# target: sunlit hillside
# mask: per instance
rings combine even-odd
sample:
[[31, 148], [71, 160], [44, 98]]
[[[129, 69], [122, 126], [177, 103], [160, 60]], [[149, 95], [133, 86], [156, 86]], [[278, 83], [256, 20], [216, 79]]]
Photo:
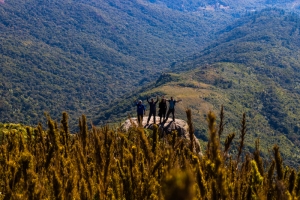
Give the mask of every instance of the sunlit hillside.
[[[300, 95], [298, 86], [300, 65], [298, 57], [300, 49], [297, 45], [299, 28], [297, 16], [286, 14], [280, 10], [271, 10], [264, 11], [239, 21], [235, 26], [230, 27], [220, 34], [220, 41], [210, 46], [203, 51], [176, 64], [173, 69], [181, 73], [162, 74], [156, 83], [151, 84], [134, 94], [126, 96], [126, 100], [116, 103], [119, 106], [112, 106], [104, 112], [99, 112], [96, 124], [106, 119], [110, 122], [123, 121], [129, 114], [135, 116], [135, 109], [132, 102], [136, 98], [145, 100], [147, 96], [153, 97], [165, 95], [168, 99], [172, 96], [183, 101], [176, 106], [176, 113], [179, 118], [184, 117], [185, 108], [192, 108], [194, 119], [197, 123], [196, 128], [196, 135], [204, 141], [207, 141], [205, 130], [206, 113], [210, 110], [217, 112], [224, 106], [225, 118], [229, 125], [225, 125], [227, 133], [233, 132], [239, 128], [239, 120], [244, 112], [250, 122], [248, 126], [249, 136], [247, 141], [248, 149], [253, 149], [252, 141], [256, 138], [261, 138], [263, 143], [263, 151], [266, 156], [271, 145], [277, 143], [284, 147], [284, 153], [291, 163], [299, 162], [298, 154], [299, 136], [299, 119], [300, 111], [298, 102]], [[277, 30], [272, 31], [271, 27]]]

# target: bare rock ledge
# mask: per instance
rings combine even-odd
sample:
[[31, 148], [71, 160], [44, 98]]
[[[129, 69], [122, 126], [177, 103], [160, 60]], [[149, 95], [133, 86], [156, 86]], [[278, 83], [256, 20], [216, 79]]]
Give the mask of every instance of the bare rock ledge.
[[[179, 136], [180, 136], [188, 140], [190, 140], [189, 133], [189, 127], [186, 121], [185, 121], [181, 119], [175, 119], [174, 123], [170, 117], [165, 123], [159, 123], [159, 117], [156, 117], [156, 123], [159, 127], [159, 134], [162, 138], [163, 137], [168, 134], [172, 133], [172, 131], [176, 130]], [[130, 118], [132, 119], [128, 119], [122, 124], [121, 128], [127, 132], [129, 128], [133, 126], [132, 121], [136, 126], [138, 125], [137, 118]], [[147, 122], [148, 116], [144, 116], [142, 124], [144, 128], [151, 129], [152, 131], [153, 127], [153, 116], [151, 119], [148, 125]], [[195, 146], [194, 151], [200, 155], [202, 155], [201, 145], [200, 144], [198, 140], [194, 135]]]

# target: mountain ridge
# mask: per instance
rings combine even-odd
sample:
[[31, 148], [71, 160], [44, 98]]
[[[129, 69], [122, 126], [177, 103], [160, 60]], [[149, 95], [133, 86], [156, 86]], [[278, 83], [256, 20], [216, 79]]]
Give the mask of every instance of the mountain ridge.
[[222, 1], [216, 0], [205, 0], [200, 2], [196, 0], [190, 0], [184, 1], [176, 0], [170, 1], [172, 0], [149, 0], [149, 2], [162, 4], [171, 9], [178, 10], [184, 12], [199, 12], [204, 11], [213, 12], [217, 11], [228, 12], [233, 12], [237, 13], [240, 11], [255, 11], [270, 7], [277, 7], [283, 9], [290, 10], [299, 11], [300, 2], [296, 0], [253, 0], [243, 1], [223, 0]]
[[[299, 163], [299, 159], [292, 155], [299, 151], [298, 147], [300, 139], [298, 118], [299, 114], [299, 87], [294, 87], [299, 80], [300, 60], [298, 56], [300, 49], [294, 41], [299, 42], [299, 29], [298, 18], [294, 20], [295, 16], [276, 9], [268, 9], [240, 20], [246, 23], [237, 22], [241, 24], [221, 35], [219, 41], [199, 53], [184, 59], [183, 61], [175, 64], [172, 69], [173, 73], [162, 74], [156, 83], [152, 83], [148, 89], [144, 88], [134, 94], [126, 96], [126, 101], [115, 103], [107, 112], [99, 113], [97, 122], [109, 117], [111, 122], [116, 122], [126, 115], [135, 116], [134, 106], [130, 102], [137, 98], [144, 100], [148, 96], [154, 97], [163, 95], [177, 99], [183, 99], [182, 103], [178, 104], [176, 110], [177, 116], [184, 119], [186, 108], [192, 108], [195, 125], [195, 134], [201, 139], [205, 141], [206, 114], [211, 110], [217, 114], [223, 104], [226, 120], [230, 126], [226, 127], [226, 135], [239, 129], [242, 113], [246, 114], [248, 121], [249, 138], [246, 142], [249, 149], [255, 148], [249, 143], [256, 138], [261, 138], [265, 146], [263, 152], [267, 154], [268, 149], [274, 142], [283, 143], [284, 148], [288, 149], [284, 154], [289, 158], [289, 162]], [[260, 35], [269, 39], [262, 42]], [[272, 30], [280, 32], [277, 36]], [[297, 30], [289, 35], [292, 29]], [[253, 25], [249, 29], [249, 23]]]

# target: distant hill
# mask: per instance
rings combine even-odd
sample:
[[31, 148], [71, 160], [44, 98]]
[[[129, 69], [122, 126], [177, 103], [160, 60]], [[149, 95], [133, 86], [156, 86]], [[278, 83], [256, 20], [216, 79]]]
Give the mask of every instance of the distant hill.
[[[250, 15], [242, 19], [235, 24], [220, 32], [220, 40], [207, 48], [199, 54], [189, 58], [174, 68], [185, 71], [187, 68], [200, 70], [193, 75], [197, 80], [207, 84], [213, 85], [226, 91], [226, 96], [230, 95], [230, 99], [235, 100], [250, 112], [258, 113], [265, 117], [267, 124], [276, 131], [285, 134], [297, 144], [299, 141], [299, 122], [298, 124], [299, 108], [298, 102], [300, 91], [298, 85], [300, 81], [299, 43], [300, 41], [300, 20], [298, 16], [294, 14], [285, 14], [283, 10], [269, 9], [256, 14]], [[247, 75], [251, 77], [248, 81], [246, 77]], [[245, 83], [245, 87], [240, 86]]]
[[223, 24], [212, 24], [205, 18], [168, 9], [160, 6], [133, 0], [124, 1], [108, 0], [95, 1], [91, 0], [51, 1], [40, 0], [24, 1], [10, 0], [0, 4], [0, 95], [0, 118], [2, 122], [14, 122], [30, 124], [35, 123], [42, 118], [44, 111], [48, 112], [54, 117], [59, 117], [62, 111], [69, 111], [73, 123], [83, 113], [87, 113], [89, 109], [100, 108], [106, 105], [123, 94], [156, 79], [161, 71], [168, 68], [170, 64], [180, 57], [189, 55], [204, 47], [212, 39], [208, 33], [215, 30]]
[[238, 1], [232, 0], [204, 0], [200, 1], [196, 0], [184, 0], [186, 1], [178, 0], [148, 0], [149, 2], [158, 4], [162, 4], [169, 8], [185, 12], [199, 12], [206, 11], [213, 12], [217, 11], [218, 12], [237, 13], [243, 11], [255, 11], [263, 9], [269, 7], [277, 7], [289, 10], [299, 11], [300, 6], [300, 2], [296, 0], [242, 0]]
[[300, 32], [300, 19], [298, 15], [286, 13], [282, 10], [276, 9], [267, 9], [263, 11], [255, 14], [250, 14], [237, 22], [218, 33], [219, 37], [218, 41], [213, 43], [209, 46], [199, 53], [186, 58], [177, 64], [173, 69], [176, 71], [185, 71], [196, 68], [200, 65], [221, 62], [226, 62], [242, 64], [252, 68], [250, 69], [259, 75], [270, 78], [282, 87], [298, 93], [298, 88], [293, 85], [300, 81], [299, 72], [300, 68], [299, 61], [299, 48], [300, 42], [299, 38]]
[[[154, 84], [150, 85], [148, 89], [144, 88], [136, 95], [128, 96], [126, 102], [116, 103], [117, 107], [112, 107], [106, 112], [99, 116], [110, 118], [114, 122], [123, 117], [128, 113], [135, 116], [135, 109], [131, 102], [136, 98], [144, 99], [148, 96], [165, 95], [169, 98], [172, 96], [183, 101], [176, 106], [177, 117], [185, 119], [185, 108], [192, 108], [197, 137], [207, 141], [205, 128], [206, 124], [206, 115], [210, 109], [218, 114], [222, 104], [224, 106], [225, 116], [225, 121], [229, 122], [225, 129], [227, 134], [231, 132], [238, 132], [242, 113], [246, 113], [248, 125], [248, 135], [247, 144], [249, 149], [254, 148], [253, 143], [254, 138], [261, 138], [264, 148], [264, 153], [267, 153], [272, 144], [277, 143], [284, 147], [286, 156], [290, 162], [300, 163], [300, 159], [297, 155], [299, 151], [300, 137], [299, 121], [300, 111], [299, 101], [300, 97], [299, 82], [300, 63], [299, 58], [300, 19], [297, 15], [289, 14], [277, 9], [268, 9], [261, 12], [252, 14], [241, 19], [234, 24], [219, 32], [219, 40], [211, 45], [201, 52], [183, 60], [175, 65], [172, 71], [178, 74], [165, 74]], [[123, 116], [119, 114], [125, 112]]]

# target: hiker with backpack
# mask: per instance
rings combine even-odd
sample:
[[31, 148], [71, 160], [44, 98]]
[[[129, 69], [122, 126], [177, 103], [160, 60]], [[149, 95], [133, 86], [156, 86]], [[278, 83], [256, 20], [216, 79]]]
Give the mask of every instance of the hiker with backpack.
[[175, 120], [175, 105], [178, 101], [179, 102], [183, 100], [177, 100], [177, 101], [173, 99], [173, 98], [172, 96], [170, 100], [166, 100], [168, 103], [169, 101], [169, 110], [168, 110], [166, 119], [163, 121], [165, 122], [167, 121], [170, 114], [171, 113], [172, 113], [173, 119], [174, 122]]
[[147, 96], [147, 102], [149, 103], [150, 109], [149, 115], [147, 123], [148, 126], [151, 117], [153, 114], [153, 119], [155, 125], [156, 122], [156, 104], [158, 101], [158, 96], [157, 99], [154, 103], [154, 99], [152, 97], [150, 102]]

